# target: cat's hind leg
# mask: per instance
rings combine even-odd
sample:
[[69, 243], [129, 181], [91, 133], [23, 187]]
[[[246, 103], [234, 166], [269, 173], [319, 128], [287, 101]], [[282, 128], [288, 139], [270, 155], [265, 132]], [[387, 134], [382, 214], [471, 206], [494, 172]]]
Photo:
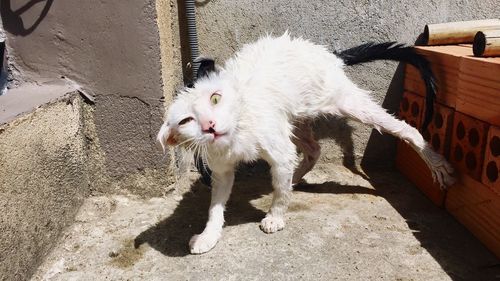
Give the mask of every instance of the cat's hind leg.
[[366, 91], [355, 87], [355, 92], [345, 96], [343, 101], [338, 103], [335, 109], [332, 113], [349, 117], [374, 127], [378, 130], [387, 132], [409, 143], [426, 163], [430, 169], [435, 180], [439, 183], [442, 188], [453, 184], [454, 178], [450, 175], [453, 171], [453, 169], [443, 156], [435, 152], [431, 147], [423, 138], [419, 131], [405, 122], [396, 118], [372, 100]]
[[297, 159], [296, 148], [290, 138], [290, 134], [288, 132], [281, 134], [281, 136], [270, 138], [268, 143], [264, 147], [265, 152], [263, 156], [265, 160], [271, 165], [272, 183], [274, 189], [272, 203], [270, 209], [263, 220], [261, 221], [260, 228], [266, 233], [273, 233], [283, 229], [285, 225], [285, 216], [292, 194], [292, 178]]
[[302, 154], [303, 158], [294, 172], [293, 177], [292, 184], [296, 184], [314, 167], [316, 163], [319, 158], [321, 152], [321, 148], [317, 141], [315, 140], [312, 127], [310, 121], [304, 121], [300, 120], [295, 123], [292, 140]]

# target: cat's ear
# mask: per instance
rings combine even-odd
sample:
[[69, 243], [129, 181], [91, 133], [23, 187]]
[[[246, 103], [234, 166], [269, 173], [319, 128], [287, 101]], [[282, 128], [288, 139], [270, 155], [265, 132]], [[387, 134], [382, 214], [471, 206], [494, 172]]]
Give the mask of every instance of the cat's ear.
[[200, 65], [197, 72], [197, 79], [208, 76], [211, 72], [215, 72], [216, 68], [214, 59], [206, 57], [199, 57], [194, 60], [195, 63], [199, 63]]
[[161, 145], [164, 152], [166, 151], [166, 147], [169, 146], [173, 146], [177, 144], [177, 141], [174, 135], [174, 133], [172, 129], [166, 124], [168, 123], [164, 123], [161, 128], [158, 134], [157, 139]]

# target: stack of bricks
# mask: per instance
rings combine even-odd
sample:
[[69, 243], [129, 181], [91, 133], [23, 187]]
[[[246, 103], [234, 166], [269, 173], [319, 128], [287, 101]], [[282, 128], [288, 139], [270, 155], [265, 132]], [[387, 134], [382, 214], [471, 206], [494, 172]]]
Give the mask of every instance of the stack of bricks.
[[[457, 183], [443, 192], [433, 180], [431, 174], [425, 163], [410, 146], [403, 142], [399, 142], [396, 164], [400, 171], [406, 176], [427, 196], [438, 206], [444, 207], [500, 258], [500, 105], [500, 58], [476, 58], [472, 56], [471, 46], [447, 46], [417, 47], [418, 52], [424, 55], [430, 62], [437, 81], [438, 90], [433, 121], [423, 134], [425, 139], [455, 167]], [[418, 71], [413, 66], [407, 66], [405, 72], [404, 94], [400, 107], [400, 117], [419, 130], [422, 124], [425, 100], [425, 86]]]

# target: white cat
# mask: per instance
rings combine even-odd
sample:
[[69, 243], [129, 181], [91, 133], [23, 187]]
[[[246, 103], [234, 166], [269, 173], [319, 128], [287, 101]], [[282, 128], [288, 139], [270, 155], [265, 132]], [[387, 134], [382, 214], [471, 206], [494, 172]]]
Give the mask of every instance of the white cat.
[[[212, 171], [212, 195], [208, 221], [203, 233], [193, 236], [190, 242], [191, 253], [196, 254], [207, 252], [214, 247], [221, 236], [224, 219], [223, 213], [233, 185], [235, 169], [238, 163], [253, 161], [261, 158], [270, 163], [274, 196], [270, 210], [260, 224], [261, 229], [268, 234], [284, 229], [285, 224], [284, 215], [290, 200], [292, 185], [300, 180], [315, 165], [321, 149], [313, 136], [309, 121], [324, 115], [345, 116], [359, 121], [391, 134], [408, 142], [426, 162], [439, 183], [443, 187], [452, 183], [451, 167], [442, 156], [434, 152], [416, 129], [390, 115], [370, 98], [369, 92], [361, 89], [348, 79], [343, 70], [344, 66], [378, 59], [389, 59], [406, 61], [419, 67], [428, 86], [428, 99], [432, 102], [434, 92], [432, 74], [425, 59], [415, 53], [413, 48], [393, 43], [367, 44], [336, 54], [328, 52], [326, 48], [299, 38], [292, 38], [286, 33], [280, 37], [267, 36], [252, 44], [247, 45], [219, 69], [205, 67], [204, 76], [195, 83], [194, 88], [186, 88], [179, 93], [168, 110], [167, 117], [158, 135], [158, 140], [165, 146], [180, 146], [199, 153]], [[303, 153], [303, 158], [299, 164], [296, 148]]]

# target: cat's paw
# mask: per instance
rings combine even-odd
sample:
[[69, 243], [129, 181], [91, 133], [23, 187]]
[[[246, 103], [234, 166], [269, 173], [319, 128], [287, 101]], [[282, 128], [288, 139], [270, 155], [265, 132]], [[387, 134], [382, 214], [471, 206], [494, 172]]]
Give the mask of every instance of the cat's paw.
[[453, 171], [453, 169], [449, 163], [447, 162], [443, 162], [442, 164], [438, 166], [434, 166], [432, 170], [432, 176], [434, 181], [439, 183], [440, 187], [444, 190], [448, 187], [454, 184], [456, 180], [455, 179], [452, 175]]
[[195, 235], [191, 238], [189, 243], [190, 249], [191, 254], [200, 254], [205, 253], [209, 251], [216, 245], [218, 241], [220, 236], [219, 235], [215, 235], [205, 234], [201, 233], [203, 234]]
[[268, 234], [276, 232], [281, 230], [285, 227], [285, 223], [283, 218], [269, 215], [268, 214], [261, 222], [260, 226], [261, 230]]
[[427, 163], [431, 171], [434, 182], [437, 182], [443, 190], [455, 183], [455, 179], [452, 175], [454, 170], [452, 166], [446, 160], [443, 156], [433, 151], [430, 147], [426, 147], [422, 152], [423, 158]]

